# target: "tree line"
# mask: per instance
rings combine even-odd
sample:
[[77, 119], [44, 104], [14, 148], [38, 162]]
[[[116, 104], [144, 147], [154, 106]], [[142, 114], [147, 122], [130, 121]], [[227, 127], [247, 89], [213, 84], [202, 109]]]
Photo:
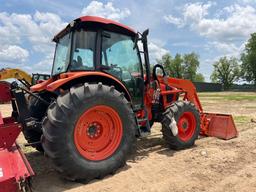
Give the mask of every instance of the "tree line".
[[163, 66], [168, 75], [175, 78], [179, 78], [188, 79], [192, 81], [200, 82], [204, 82], [205, 81], [204, 76], [200, 73], [197, 72], [198, 69], [200, 64], [199, 59], [199, 55], [193, 52], [191, 53], [186, 54], [180, 55], [182, 54], [176, 54], [174, 58], [168, 53], [162, 56], [162, 59], [156, 61]]
[[[231, 87], [233, 83], [239, 80], [243, 80], [253, 84], [256, 86], [256, 33], [252, 33], [250, 38], [247, 42], [244, 50], [239, 59], [234, 57], [230, 57], [224, 56], [218, 59], [213, 65], [213, 71], [210, 78], [211, 78], [212, 82], [221, 83], [226, 91]], [[176, 54], [174, 58], [169, 54], [163, 55], [161, 59], [156, 61], [163, 65], [168, 75], [172, 77], [179, 78], [188, 79], [195, 82], [204, 82], [204, 76], [200, 73], [197, 72], [200, 64], [199, 59], [199, 55], [193, 52], [186, 54]]]

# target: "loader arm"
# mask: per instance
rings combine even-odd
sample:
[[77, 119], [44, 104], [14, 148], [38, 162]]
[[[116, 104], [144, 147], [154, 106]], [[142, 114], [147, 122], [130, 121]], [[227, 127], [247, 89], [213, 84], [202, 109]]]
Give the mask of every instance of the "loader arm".
[[197, 93], [196, 89], [194, 85], [191, 81], [183, 79], [171, 78], [169, 76], [168, 81], [168, 85], [172, 87], [177, 87], [175, 88], [181, 89], [186, 93], [185, 98], [189, 101], [193, 102], [195, 104], [201, 114], [203, 111], [203, 109], [198, 96]]
[[31, 86], [32, 82], [32, 78], [29, 74], [22, 70], [18, 69], [7, 68], [5, 69], [0, 70], [0, 81], [3, 80], [9, 79], [12, 78], [18, 79], [21, 82], [26, 86], [28, 87]]

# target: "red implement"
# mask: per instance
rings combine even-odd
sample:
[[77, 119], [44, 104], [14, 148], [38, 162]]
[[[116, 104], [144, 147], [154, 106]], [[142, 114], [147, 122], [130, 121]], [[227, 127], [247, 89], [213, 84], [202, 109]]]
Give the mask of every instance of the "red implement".
[[0, 192], [31, 191], [29, 184], [30, 177], [34, 175], [34, 173], [32, 169], [25, 156], [20, 149], [20, 148], [15, 141], [21, 131], [21, 125], [16, 122], [11, 118], [2, 118], [1, 113], [0, 114]]
[[0, 81], [0, 94], [1, 92], [0, 97], [0, 101], [1, 103], [8, 102], [11, 100], [10, 84], [10, 83], [4, 81]]

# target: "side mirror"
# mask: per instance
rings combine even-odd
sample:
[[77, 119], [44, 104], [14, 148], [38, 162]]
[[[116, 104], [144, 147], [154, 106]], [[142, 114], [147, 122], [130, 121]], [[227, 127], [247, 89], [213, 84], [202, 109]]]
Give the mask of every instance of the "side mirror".
[[146, 38], [147, 37], [149, 33], [149, 29], [146, 29], [142, 34], [142, 38]]

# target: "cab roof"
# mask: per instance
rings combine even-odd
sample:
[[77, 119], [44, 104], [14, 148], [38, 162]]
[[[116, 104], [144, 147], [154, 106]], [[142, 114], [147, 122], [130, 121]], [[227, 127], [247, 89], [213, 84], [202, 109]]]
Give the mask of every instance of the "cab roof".
[[70, 23], [52, 39], [55, 41], [61, 37], [69, 31], [69, 29], [75, 26], [79, 26], [81, 28], [83, 25], [86, 29], [86, 27], [90, 27], [95, 29], [100, 28], [111, 31], [125, 34], [133, 36], [137, 35], [136, 34], [135, 30], [125, 25], [115, 21], [108, 19], [96, 16], [83, 16], [76, 19]]
[[100, 17], [94, 16], [83, 16], [79, 18], [82, 22], [92, 22], [99, 23], [107, 25], [111, 25], [120, 26], [118, 27], [123, 28], [131, 32], [131, 33], [135, 33], [136, 35], [136, 32], [131, 28], [125, 25], [115, 21], [108, 19]]

